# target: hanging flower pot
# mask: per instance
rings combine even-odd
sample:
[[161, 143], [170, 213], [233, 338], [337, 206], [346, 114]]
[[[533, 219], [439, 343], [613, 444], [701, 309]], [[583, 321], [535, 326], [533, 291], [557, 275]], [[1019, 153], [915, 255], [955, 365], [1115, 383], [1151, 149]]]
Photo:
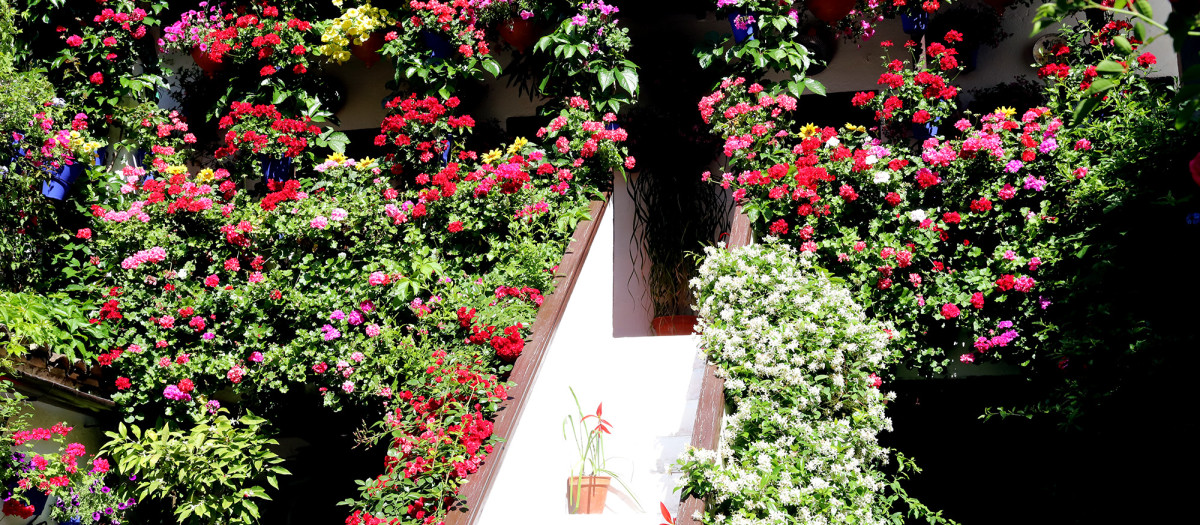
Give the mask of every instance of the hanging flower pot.
[[[50, 180], [43, 182], [42, 189], [42, 194], [50, 199], [59, 200], [63, 200], [69, 191], [72, 185], [86, 172], [87, 167], [83, 162], [76, 161], [69, 165], [63, 164], [51, 174]], [[104, 161], [104, 157], [102, 153], [98, 152], [96, 159], [96, 165], [103, 165]]]
[[498, 31], [500, 38], [515, 49], [523, 54], [536, 42], [538, 38], [536, 25], [532, 22], [519, 18], [512, 18], [500, 24]]
[[806, 7], [820, 20], [828, 24], [836, 23], [846, 17], [854, 8], [855, 4], [855, 0], [808, 0]]
[[929, 14], [920, 8], [900, 13], [903, 31], [907, 34], [911, 35], [918, 34], [923, 34], [927, 28], [929, 20]]
[[693, 315], [678, 315], [674, 316], [667, 316], [657, 317], [652, 320], [652, 327], [656, 336], [690, 335], [692, 333], [697, 320], [697, 317]]
[[291, 179], [293, 174], [293, 158], [284, 156], [282, 157], [272, 157], [265, 155], [259, 155], [259, 162], [264, 176], [264, 180], [268, 181], [283, 182]]
[[728, 14], [728, 19], [732, 29], [734, 38], [736, 43], [740, 44], [749, 39], [754, 39], [754, 27], [753, 16], [738, 12]]
[[567, 483], [569, 509], [572, 514], [602, 514], [604, 509], [611, 478], [607, 476], [573, 476], [568, 478]]
[[191, 55], [196, 65], [211, 79], [216, 73], [226, 68], [224, 63], [215, 61], [208, 57], [208, 53], [202, 50], [198, 47], [193, 47]]
[[937, 135], [939, 128], [938, 123], [940, 119], [936, 120], [932, 120], [924, 123], [912, 123], [912, 132], [913, 136], [917, 141], [922, 142]]
[[428, 30], [422, 30], [420, 34], [425, 45], [431, 52], [432, 57], [438, 59], [443, 59], [451, 56], [453, 49], [450, 44], [445, 38], [438, 34]]
[[361, 44], [351, 44], [350, 51], [352, 55], [362, 60], [368, 69], [370, 68], [381, 59], [379, 51], [383, 46], [385, 42], [385, 38], [383, 32], [375, 32], [366, 40]]

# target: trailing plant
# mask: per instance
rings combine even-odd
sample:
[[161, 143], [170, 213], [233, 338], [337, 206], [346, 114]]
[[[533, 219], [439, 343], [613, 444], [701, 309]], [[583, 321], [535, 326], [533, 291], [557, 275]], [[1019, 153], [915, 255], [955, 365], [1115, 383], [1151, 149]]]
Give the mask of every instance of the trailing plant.
[[773, 71], [789, 75], [790, 79], [782, 83], [788, 93], [798, 98], [806, 89], [822, 96], [826, 91], [821, 82], [803, 75], [812, 65], [809, 51], [800, 41], [800, 19], [796, 10], [790, 4], [763, 0], [717, 0], [718, 15], [735, 14], [735, 23], [743, 27], [755, 27], [754, 37], [740, 43], [733, 41], [733, 35], [709, 33], [695, 52], [702, 68], [706, 69], [716, 64], [725, 75], [748, 77], [760, 81]]
[[[790, 523], [801, 521], [882, 523], [903, 518], [891, 508], [895, 499], [889, 489], [890, 476], [884, 469], [890, 451], [877, 442], [878, 433], [891, 430], [891, 422], [884, 413], [885, 404], [895, 396], [880, 391], [882, 380], [877, 376], [899, 356], [886, 325], [869, 319], [842, 282], [812, 264], [815, 258], [769, 238], [767, 244], [729, 250], [709, 247], [694, 286], [699, 301], [701, 345], [725, 382], [725, 396], [733, 412], [723, 420], [723, 445], [717, 452], [689, 448], [678, 461], [684, 475], [680, 488], [682, 495], [707, 498], [702, 523]], [[942, 521], [922, 512], [932, 522]]]
[[106, 326], [89, 322], [89, 313], [93, 308], [92, 304], [78, 302], [65, 293], [39, 294], [24, 292], [0, 291], [0, 330], [3, 334], [3, 349], [10, 355], [19, 357], [25, 355], [32, 346], [39, 346], [49, 351], [65, 354], [72, 364], [81, 359], [90, 360], [96, 357], [96, 344], [110, 335]]
[[397, 20], [385, 34], [381, 53], [393, 60], [396, 72], [394, 81], [390, 86], [395, 93], [414, 92], [448, 98], [456, 92], [455, 85], [464, 80], [483, 81], [485, 72], [495, 77], [501, 73], [500, 65], [490, 56], [489, 44], [485, 41], [483, 28], [475, 26], [475, 4], [467, 2], [441, 2], [434, 0], [429, 2], [417, 1], [403, 4], [390, 14]]
[[[1071, 294], [1079, 271], [1068, 262], [1088, 250], [1106, 204], [1129, 196], [1130, 165], [1116, 166], [1111, 159], [1143, 157], [1158, 139], [1172, 144], [1183, 137], [1162, 130], [1155, 141], [1126, 142], [1127, 130], [1153, 128], [1167, 104], [1143, 105], [1143, 101], [1164, 99], [1142, 76], [1154, 57], [1131, 63], [1120, 78], [1122, 93], [1097, 102], [1105, 120], [1063, 118], [1079, 101], [1093, 97], [1089, 86], [1115, 49], [1112, 37], [1093, 38], [1093, 31], [1064, 29], [1072, 44], [1059, 63], [1044, 65], [1040, 75], [1047, 79], [1047, 106], [1020, 112], [1007, 107], [956, 121], [957, 139], [932, 138], [911, 147], [905, 142], [885, 142], [866, 128], [848, 125], [839, 130], [799, 124], [788, 107], [780, 107], [778, 94], [757, 93], [757, 104], [746, 103], [742, 95], [759, 89], [732, 80], [702, 103], [702, 113], [725, 140], [731, 171], [713, 180], [731, 189], [762, 233], [783, 237], [804, 251], [813, 252], [829, 270], [848, 280], [860, 304], [895, 325], [897, 342], [907, 349], [905, 363], [938, 372], [955, 357], [966, 364], [989, 357], [1052, 370], [1069, 335], [1060, 329], [1064, 306], [1054, 306]], [[929, 84], [934, 97], [951, 87]], [[875, 94], [860, 93], [854, 102], [870, 100]]]

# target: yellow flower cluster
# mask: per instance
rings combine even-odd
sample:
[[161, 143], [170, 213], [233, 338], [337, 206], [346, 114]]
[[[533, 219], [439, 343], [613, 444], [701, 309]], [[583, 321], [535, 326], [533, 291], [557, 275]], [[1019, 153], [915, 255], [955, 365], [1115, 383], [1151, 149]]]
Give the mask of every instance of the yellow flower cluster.
[[84, 158], [89, 158], [93, 156], [98, 149], [104, 146], [102, 143], [92, 140], [84, 140], [83, 136], [78, 131], [72, 130], [69, 134], [70, 140], [69, 144], [70, 150]]
[[[395, 19], [389, 18], [388, 10], [372, 7], [369, 3], [362, 6], [349, 9], [340, 16], [329, 23], [322, 32], [321, 39], [324, 44], [318, 47], [318, 52], [332, 61], [339, 63], [348, 61], [351, 55], [347, 47], [353, 45], [361, 45], [370, 38], [373, 32], [396, 24]], [[333, 2], [340, 7], [340, 2]]]

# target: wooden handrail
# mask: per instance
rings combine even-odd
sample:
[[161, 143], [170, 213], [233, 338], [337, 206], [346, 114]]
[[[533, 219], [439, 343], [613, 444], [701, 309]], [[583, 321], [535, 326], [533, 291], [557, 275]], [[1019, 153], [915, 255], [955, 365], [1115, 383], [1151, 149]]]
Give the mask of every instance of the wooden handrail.
[[[593, 201], [590, 205], [590, 220], [580, 222], [558, 267], [556, 288], [545, 299], [534, 322], [531, 336], [508, 378], [517, 384], [508, 391], [509, 398], [502, 402], [495, 418], [493, 430], [495, 435], [506, 437], [513, 436], [550, 343], [562, 317], [588, 254], [609, 200], [607, 194], [605, 201]], [[479, 515], [478, 509], [495, 481], [506, 454], [508, 442], [498, 443], [481, 465], [478, 471], [467, 476], [458, 496], [460, 500], [467, 502], [467, 507], [450, 511], [445, 520], [446, 525], [469, 525], [475, 523]]]
[[[691, 447], [701, 449], [716, 450], [719, 444], [721, 425], [725, 407], [724, 380], [716, 376], [717, 366], [709, 363], [706, 367], [701, 387], [700, 396], [692, 434]], [[752, 242], [752, 225], [748, 217], [739, 209], [733, 221], [726, 246], [730, 249], [746, 246]], [[676, 518], [676, 525], [697, 525], [701, 522], [692, 518], [694, 514], [703, 513], [706, 503], [704, 499], [688, 495], [681, 503]]]

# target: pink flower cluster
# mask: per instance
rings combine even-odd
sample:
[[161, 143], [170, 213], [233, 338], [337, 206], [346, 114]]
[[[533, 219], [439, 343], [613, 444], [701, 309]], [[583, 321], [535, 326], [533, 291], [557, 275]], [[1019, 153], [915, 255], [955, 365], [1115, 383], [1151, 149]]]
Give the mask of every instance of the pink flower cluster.
[[144, 263], [160, 262], [165, 260], [167, 254], [164, 248], [160, 247], [155, 247], [148, 250], [142, 250], [122, 261], [121, 265], [123, 269], [135, 269]]

